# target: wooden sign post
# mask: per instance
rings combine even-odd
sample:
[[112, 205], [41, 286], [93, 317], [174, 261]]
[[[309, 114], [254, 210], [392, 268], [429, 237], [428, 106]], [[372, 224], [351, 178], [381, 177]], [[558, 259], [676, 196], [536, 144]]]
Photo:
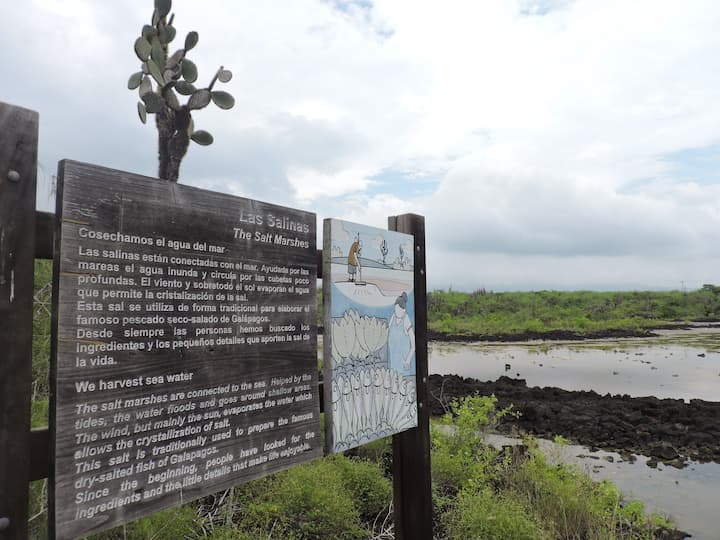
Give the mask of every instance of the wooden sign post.
[[0, 539], [27, 539], [29, 464], [30, 408], [33, 296], [35, 245], [35, 214], [38, 124], [38, 113], [0, 102], [0, 352], [0, 457]]
[[427, 312], [425, 234], [424, 217], [412, 214], [389, 217], [388, 226], [390, 230], [412, 234], [414, 238], [415, 280], [416, 340], [418, 427], [393, 436], [393, 461], [394, 511], [396, 538], [400, 540], [432, 540], [432, 501], [428, 393], [427, 388], [428, 372], [427, 325]]
[[317, 360], [316, 296], [316, 218], [314, 214], [73, 162], [61, 162], [59, 175], [57, 251], [55, 261], [54, 332], [52, 370], [51, 436], [54, 450], [54, 482], [50, 490], [50, 518], [57, 539], [77, 538], [321, 456]]

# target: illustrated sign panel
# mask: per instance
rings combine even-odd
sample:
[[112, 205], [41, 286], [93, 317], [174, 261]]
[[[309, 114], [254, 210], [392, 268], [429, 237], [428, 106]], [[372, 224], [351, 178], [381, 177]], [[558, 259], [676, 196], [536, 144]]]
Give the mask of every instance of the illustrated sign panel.
[[60, 164], [58, 202], [60, 231], [55, 273], [55, 333], [53, 363], [54, 406], [51, 421], [55, 455], [51, 510], [57, 539], [77, 538], [290, 466], [321, 455], [317, 361], [316, 292], [316, 216], [309, 213], [65, 160]]
[[324, 358], [326, 446], [329, 452], [339, 452], [417, 426], [417, 405], [415, 347], [414, 271], [413, 236], [333, 219], [324, 220], [323, 274], [324, 310]]

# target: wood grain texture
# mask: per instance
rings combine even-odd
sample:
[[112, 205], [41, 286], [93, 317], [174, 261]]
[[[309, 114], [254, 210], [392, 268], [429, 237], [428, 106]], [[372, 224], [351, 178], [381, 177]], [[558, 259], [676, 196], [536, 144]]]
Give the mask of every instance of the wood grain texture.
[[23, 539], [27, 537], [29, 461], [32, 330], [32, 315], [35, 239], [35, 207], [38, 133], [38, 116], [36, 112], [0, 103], [0, 349], [2, 355], [0, 359], [0, 518], [6, 517], [10, 521], [8, 529], [0, 532], [0, 539]]
[[427, 320], [425, 228], [423, 217], [412, 213], [388, 218], [388, 229], [413, 234], [415, 242], [415, 289], [416, 364], [418, 411], [418, 427], [393, 436], [393, 475], [395, 535], [398, 540], [429, 540], [433, 539], [432, 528], [432, 508], [429, 415], [427, 383], [428, 377]]
[[58, 181], [61, 195], [57, 212], [61, 229], [56, 271], [57, 289], [52, 382], [54, 402], [51, 418], [55, 473], [51, 494], [56, 538], [77, 538], [286, 468], [321, 455], [317, 363], [315, 214], [79, 163], [62, 162]]

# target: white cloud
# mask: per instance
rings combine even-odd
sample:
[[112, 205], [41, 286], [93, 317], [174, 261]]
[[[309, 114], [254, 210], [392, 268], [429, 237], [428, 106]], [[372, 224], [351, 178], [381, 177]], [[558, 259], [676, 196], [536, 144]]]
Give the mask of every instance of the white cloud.
[[312, 201], [320, 197], [337, 197], [348, 193], [362, 190], [370, 183], [365, 173], [361, 171], [349, 170], [337, 171], [326, 173], [320, 173], [313, 169], [291, 168], [289, 172], [290, 183], [295, 189], [296, 196], [299, 201]]
[[[715, 68], [720, 51], [720, 5], [710, 0], [573, 0], [496, 0], [443, 3], [379, 0], [375, 3], [302, 1], [282, 3], [174, 0], [179, 44], [188, 30], [198, 30], [201, 40], [190, 56], [199, 65], [201, 85], [221, 63], [235, 73], [227, 88], [237, 99], [232, 111], [200, 110], [195, 124], [214, 133], [216, 142], [209, 148], [191, 148], [181, 170], [183, 182], [316, 211], [320, 217], [329, 216], [385, 227], [387, 216], [412, 211], [427, 215], [430, 283], [495, 288], [613, 286], [667, 287], [713, 280], [708, 263], [718, 260], [719, 186], [702, 178], [683, 178], [677, 170], [678, 151], [720, 144], [720, 70]], [[131, 44], [150, 15], [148, 4], [129, 0], [106, 3], [83, 0], [38, 0], [3, 10], [4, 31], [0, 37], [0, 62], [4, 67], [2, 100], [38, 110], [41, 115], [40, 162], [51, 175], [58, 160], [67, 157], [150, 175], [155, 171], [155, 137], [152, 126], [141, 126], [135, 115], [135, 97], [125, 87], [128, 75], [139, 68]], [[417, 179], [438, 178], [437, 188], [425, 184], [419, 196]]]
[[600, 183], [550, 170], [502, 162], [495, 164], [489, 154], [479, 161], [470, 160], [465, 164], [458, 164], [445, 178], [437, 193], [428, 204], [426, 211], [437, 241], [462, 253], [473, 252], [552, 255], [561, 257], [672, 254], [685, 257], [695, 252], [706, 242], [711, 243], [704, 249], [713, 253], [720, 236], [720, 186], [654, 185], [640, 193], [624, 193], [614, 189], [612, 183]]
[[633, 256], [613, 257], [601, 256], [593, 257], [581, 256], [561, 259], [556, 257], [476, 253], [466, 253], [460, 262], [456, 253], [446, 251], [436, 245], [428, 260], [428, 287], [461, 290], [474, 290], [483, 287], [489, 290], [544, 290], [560, 288], [574, 290], [619, 290], [678, 289], [682, 287], [699, 287], [705, 283], [716, 283], [720, 257], [706, 258], [700, 266], [696, 260]]
[[[546, 16], [522, 20], [508, 10], [494, 10], [489, 34], [478, 28], [475, 47], [465, 47], [482, 55], [494, 38], [498, 54], [483, 64], [483, 81], [462, 75], [462, 69], [447, 70], [451, 86], [469, 80], [464, 90], [479, 96], [465, 117], [469, 136], [461, 158], [454, 161], [436, 195], [427, 202], [428, 226], [432, 233], [431, 254], [447, 262], [436, 266], [440, 275], [468, 287], [482, 281], [486, 286], [520, 288], [533, 284], [559, 288], [580, 286], [611, 287], [618, 286], [677, 287], [681, 280], [698, 285], [713, 277], [710, 261], [718, 260], [719, 186], [682, 183], [672, 176], [664, 155], [678, 150], [714, 144], [720, 139], [720, 108], [714, 96], [720, 86], [717, 70], [708, 69], [709, 57], [720, 52], [720, 40], [712, 28], [718, 21], [717, 6], [693, 1], [678, 12], [675, 4], [666, 2], [602, 2], [578, 1]], [[485, 138], [473, 144], [469, 117]], [[469, 106], [471, 100], [459, 98], [447, 107]], [[467, 271], [469, 260], [478, 262]]]

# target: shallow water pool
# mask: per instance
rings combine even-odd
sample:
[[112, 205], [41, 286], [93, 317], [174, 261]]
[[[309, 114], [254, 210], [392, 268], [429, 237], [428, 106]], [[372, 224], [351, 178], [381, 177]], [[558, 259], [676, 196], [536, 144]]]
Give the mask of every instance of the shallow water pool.
[[[655, 338], [566, 342], [486, 343], [462, 344], [434, 342], [429, 345], [429, 372], [439, 374], [455, 374], [485, 381], [495, 380], [502, 375], [525, 379], [528, 386], [554, 386], [569, 390], [593, 390], [601, 394], [625, 394], [636, 397], [653, 395], [660, 398], [720, 400], [720, 329], [697, 329], [686, 331], [665, 331]], [[558, 446], [549, 441], [541, 441], [542, 447], [548, 455], [577, 465], [595, 479], [611, 479], [627, 496], [644, 501], [647, 510], [673, 516], [679, 528], [692, 534], [694, 540], [719, 540], [720, 534], [720, 463], [692, 463], [682, 470], [660, 464], [654, 469], [646, 465], [648, 457], [638, 456], [636, 462], [624, 461], [619, 454], [601, 451], [591, 452], [586, 448], [574, 445]], [[512, 440], [501, 437], [497, 440], [506, 444]]]
[[436, 342], [430, 344], [429, 359], [429, 372], [440, 374], [456, 374], [481, 380], [495, 380], [502, 375], [525, 379], [529, 386], [554, 386], [569, 390], [593, 390], [601, 394], [627, 394], [634, 397], [654, 395], [659, 398], [698, 399], [720, 402], [720, 331], [665, 332], [661, 337], [648, 339], [600, 340], [581, 342], [532, 342], [507, 344], [491, 343], [460, 344]]

